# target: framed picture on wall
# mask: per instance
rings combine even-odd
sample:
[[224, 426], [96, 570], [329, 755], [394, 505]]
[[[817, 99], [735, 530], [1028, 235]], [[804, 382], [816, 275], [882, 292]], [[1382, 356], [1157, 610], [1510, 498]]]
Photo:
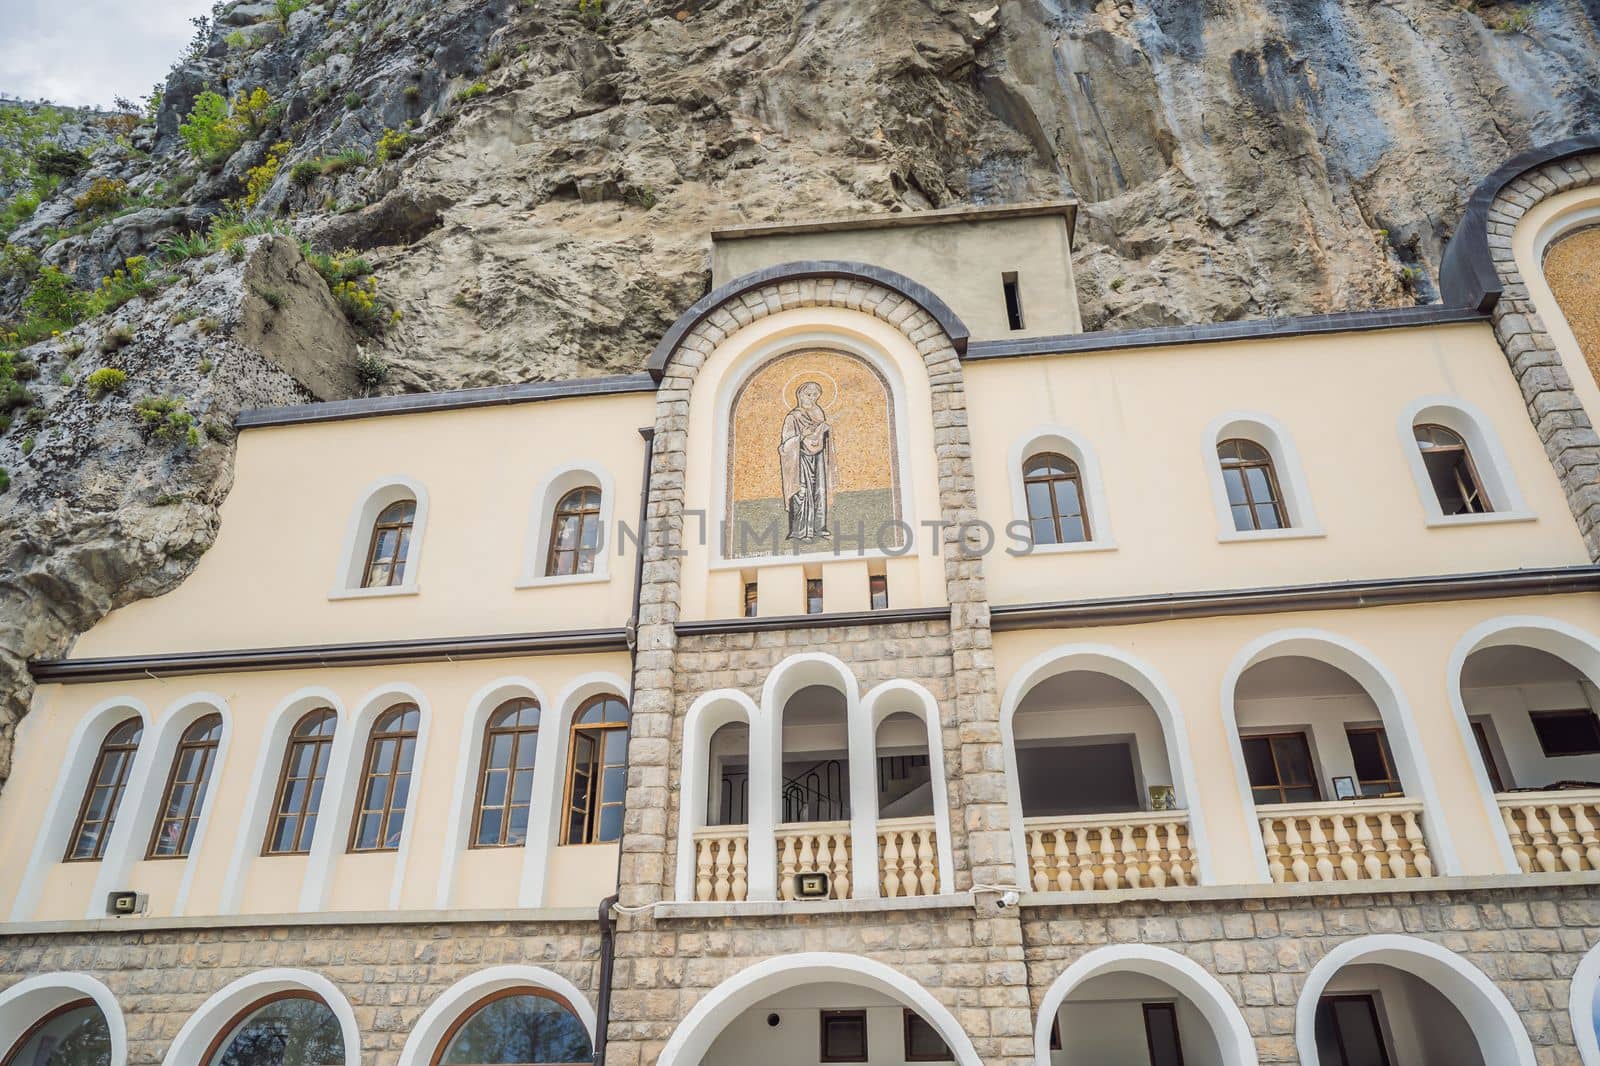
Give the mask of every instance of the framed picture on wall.
[[1358, 792], [1354, 778], [1349, 776], [1341, 776], [1333, 778], [1334, 795], [1337, 800], [1352, 800], [1358, 798]]

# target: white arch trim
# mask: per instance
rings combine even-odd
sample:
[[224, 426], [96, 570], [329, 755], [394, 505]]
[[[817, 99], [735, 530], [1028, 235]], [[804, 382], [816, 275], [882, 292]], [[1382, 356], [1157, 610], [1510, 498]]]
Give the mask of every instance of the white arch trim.
[[[1190, 958], [1170, 949], [1140, 944], [1125, 944], [1096, 948], [1074, 962], [1048, 987], [1041, 1003], [1035, 1030], [1035, 1059], [1037, 1066], [1051, 1066], [1050, 1038], [1052, 1023], [1063, 1002], [1078, 986], [1091, 979], [1108, 973], [1129, 972], [1157, 979], [1177, 991], [1202, 1013], [1219, 1045], [1224, 1066], [1256, 1066], [1256, 1047], [1240, 1010], [1217, 979]], [[1069, 1046], [1072, 1034], [1065, 1028], [1061, 1034], [1063, 1047]]]
[[199, 856], [203, 854], [218, 795], [218, 783], [226, 773], [233, 732], [233, 716], [224, 698], [214, 693], [197, 691], [172, 702], [162, 713], [152, 730], [147, 730], [130, 773], [123, 800], [88, 903], [85, 918], [104, 918], [104, 901], [109, 892], [126, 887], [132, 866], [143, 858], [157, 819], [169, 770], [184, 732], [197, 720], [214, 712], [222, 718], [222, 731], [188, 856], [180, 861], [183, 867], [171, 914], [183, 916], [192, 886]]
[[1130, 686], [1150, 705], [1161, 725], [1177, 803], [1188, 812], [1190, 845], [1195, 857], [1198, 881], [1203, 884], [1213, 883], [1212, 861], [1204, 813], [1194, 801], [1198, 791], [1184, 716], [1170, 687], [1151, 666], [1115, 647], [1102, 644], [1084, 643], [1064, 645], [1044, 652], [1025, 663], [1011, 679], [1002, 698], [1000, 721], [1014, 860], [1020, 887], [1027, 891], [1028, 854], [1026, 845], [1015, 742], [1014, 719], [1021, 702], [1035, 686], [1051, 677], [1074, 671], [1101, 672]]
[[[884, 964], [862, 956], [840, 953], [802, 953], [757, 962], [731, 977], [703, 996], [675, 1030], [658, 1058], [655, 1066], [698, 1066], [716, 1038], [740, 1013], [774, 994], [812, 983], [837, 982], [878, 991], [915, 1010], [940, 1034], [958, 1066], [983, 1066], [967, 1035], [950, 1011], [916, 982]], [[402, 1059], [402, 1066], [416, 1066]]]
[[1253, 640], [1236, 657], [1223, 678], [1220, 704], [1241, 803], [1253, 848], [1258, 876], [1263, 883], [1270, 880], [1260, 823], [1244, 760], [1236, 703], [1238, 682], [1245, 671], [1262, 661], [1285, 656], [1301, 656], [1317, 660], [1342, 671], [1358, 683], [1378, 709], [1406, 793], [1422, 800], [1428, 847], [1439, 875], [1459, 874], [1460, 864], [1421, 737], [1397, 677], [1371, 653], [1348, 639], [1327, 631], [1306, 628], [1275, 631]]
[[399, 846], [396, 852], [387, 905], [391, 909], [399, 907], [418, 813], [417, 805], [423, 793], [423, 776], [432, 718], [431, 706], [421, 690], [410, 683], [394, 682], [375, 687], [358, 702], [359, 709], [347, 722], [342, 715], [335, 738], [319, 816], [300, 896], [300, 911], [324, 910], [355, 809], [369, 734], [379, 716], [398, 704], [409, 703], [418, 706], [419, 724], [413, 758], [407, 804]]
[[1359, 963], [1390, 966], [1419, 978], [1449, 999], [1466, 1019], [1485, 1061], [1496, 1066], [1535, 1066], [1535, 1054], [1523, 1024], [1502, 992], [1479, 970], [1458, 955], [1428, 940], [1397, 934], [1379, 934], [1346, 941], [1333, 949], [1309, 972], [1296, 1007], [1296, 1044], [1302, 1066], [1322, 1066], [1315, 1039], [1315, 1014], [1325, 988], [1342, 967]]
[[1596, 999], [1600, 992], [1600, 944], [1596, 944], [1582, 959], [1572, 979], [1569, 995], [1569, 1010], [1573, 1032], [1583, 1066], [1600, 1066], [1600, 1035], [1596, 1032], [1595, 1013]]
[[596, 1031], [596, 1014], [588, 1000], [576, 985], [560, 975], [540, 967], [524, 965], [501, 965], [475, 972], [452, 985], [437, 997], [413, 1027], [400, 1055], [398, 1066], [427, 1066], [451, 1025], [468, 1009], [485, 997], [508, 988], [532, 987], [551, 992], [565, 1000], [585, 1027], [593, 1043]]
[[1493, 827], [1504, 873], [1520, 873], [1487, 771], [1480, 755], [1463, 698], [1461, 681], [1466, 661], [1474, 652], [1494, 647], [1518, 645], [1545, 652], [1569, 664], [1592, 684], [1600, 684], [1600, 642], [1595, 636], [1564, 621], [1541, 616], [1515, 615], [1489, 619], [1470, 629], [1457, 644], [1448, 661], [1446, 683], [1452, 712], [1487, 816]]
[[[1291, 436], [1279, 422], [1267, 415], [1253, 412], [1229, 412], [1212, 421], [1206, 429], [1203, 456], [1217, 521], [1219, 542], [1315, 537], [1325, 535], [1316, 514], [1302, 464]], [[1290, 527], [1274, 530], [1238, 530], [1235, 526], [1216, 447], [1223, 441], [1237, 437], [1251, 440], [1266, 450], [1272, 458]]]
[[[123, 697], [113, 697], [97, 704], [80, 718], [69, 741], [63, 771], [57, 777], [9, 916], [11, 922], [27, 921], [33, 916], [49, 869], [65, 855], [76, 825], [76, 812], [89, 785], [101, 747], [110, 731], [129, 717], [139, 717], [143, 730], [140, 745], [129, 768], [128, 781], [132, 781], [141, 759], [148, 759], [147, 746], [153, 746], [152, 715], [141, 701]], [[129, 789], [125, 789], [122, 804], [117, 813], [117, 822], [126, 817], [131, 798]]]
[[[936, 844], [936, 858], [940, 891], [946, 893], [954, 891], [954, 866], [945, 771], [942, 724], [936, 699], [922, 686], [909, 680], [896, 679], [883, 682], [868, 691], [862, 699], [862, 718], [869, 734], [867, 751], [871, 753], [870, 766], [877, 766], [877, 731], [886, 718], [895, 714], [909, 714], [923, 721], [929, 758]], [[871, 805], [874, 847], [877, 841], [876, 826], [879, 817], [876, 787], [862, 801]]]
[[10, 1054], [18, 1037], [47, 1014], [76, 1000], [87, 998], [95, 1003], [106, 1021], [110, 1042], [110, 1066], [127, 1066], [127, 1039], [125, 1022], [117, 999], [104, 984], [89, 975], [75, 972], [57, 972], [26, 978], [0, 992], [0, 1060]]
[[1060, 425], [1040, 425], [1017, 437], [1009, 450], [1007, 473], [1011, 496], [1012, 521], [1027, 522], [1029, 515], [1024, 484], [1023, 467], [1027, 459], [1042, 452], [1058, 452], [1077, 464], [1081, 477], [1082, 503], [1087, 515], [1089, 540], [1072, 543], [1035, 545], [1020, 554], [1031, 555], [1110, 550], [1115, 548], [1103, 477], [1097, 455], [1087, 439]]
[[187, 1020], [172, 1043], [163, 1061], [164, 1066], [202, 1066], [201, 1059], [210, 1045], [242, 1011], [257, 1000], [280, 992], [303, 991], [312, 993], [330, 1009], [339, 1022], [344, 1048], [344, 1066], [359, 1066], [361, 1049], [359, 1031], [354, 1013], [347, 999], [329, 979], [315, 972], [288, 968], [271, 968], [241, 977], [212, 995]]
[[[508, 700], [522, 698], [534, 699], [540, 709], [539, 748], [554, 741], [546, 732], [545, 716], [551, 711], [541, 686], [524, 675], [497, 679], [480, 688], [468, 702], [469, 712], [462, 729], [445, 843], [436, 890], [436, 906], [442, 910], [452, 905], [456, 872], [461, 856], [470, 842], [476, 810], [477, 790], [481, 769], [485, 728], [493, 711]], [[542, 796], [546, 790], [540, 787], [537, 748], [533, 796]]]
[[[280, 769], [285, 756], [290, 734], [303, 715], [316, 708], [327, 707], [336, 713], [335, 745], [340, 730], [349, 725], [339, 702], [329, 688], [309, 685], [292, 693], [273, 711], [260, 746], [243, 815], [221, 891], [219, 914], [237, 914], [242, 901], [246, 874], [253, 857], [260, 856], [273, 812]], [[321, 808], [314, 835], [322, 828]], [[334, 749], [330, 749], [330, 771]]]
[[[740, 690], [726, 689], [704, 693], [693, 702], [685, 718], [681, 788], [679, 792], [679, 825], [674, 897], [681, 901], [693, 901], [695, 893], [696, 858], [693, 833], [705, 825], [705, 814], [709, 793], [709, 745], [716, 732], [724, 725], [742, 722], [748, 726], [747, 772], [751, 781], [763, 779], [755, 775], [757, 752], [769, 750], [762, 732], [768, 724], [755, 702]], [[763, 855], [773, 851], [774, 812], [768, 790], [756, 789], [750, 793], [747, 811], [747, 866], [751, 882], [756, 879], [757, 868], [749, 853], [758, 840], [765, 841]], [[758, 897], [746, 887], [749, 898], [773, 898], [769, 895]], [[764, 862], [762, 869], [771, 868], [776, 861]], [[770, 775], [770, 769], [763, 767], [761, 773]]]
[[[349, 519], [338, 558], [340, 568], [329, 594], [330, 599], [364, 598], [414, 594], [418, 592], [423, 543], [428, 513], [428, 492], [419, 481], [403, 475], [393, 475], [377, 479], [363, 491]], [[416, 507], [406, 559], [404, 581], [399, 585], [371, 588], [362, 588], [363, 572], [374, 523], [384, 508], [406, 499], [414, 499]]]
[[[531, 503], [522, 565], [516, 583], [517, 589], [609, 581], [609, 548], [608, 531], [613, 528], [615, 480], [603, 464], [590, 460], [582, 460], [554, 469], [543, 479], [534, 493]], [[567, 493], [584, 486], [597, 487], [601, 492], [600, 523], [600, 539], [593, 571], [587, 574], [547, 575], [546, 568], [556, 506]]]
[[[1529, 511], [1514, 476], [1510, 462], [1491, 423], [1477, 408], [1460, 398], [1439, 396], [1420, 399], [1407, 406], [1397, 424], [1401, 443], [1428, 526], [1444, 526], [1533, 520], [1536, 516]], [[1444, 515], [1414, 434], [1417, 425], [1430, 423], [1443, 426], [1462, 437], [1493, 510], [1485, 513]]]

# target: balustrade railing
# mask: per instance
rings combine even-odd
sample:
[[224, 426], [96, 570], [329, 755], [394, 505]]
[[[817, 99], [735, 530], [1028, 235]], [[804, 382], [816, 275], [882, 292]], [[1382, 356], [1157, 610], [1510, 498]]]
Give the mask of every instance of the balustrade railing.
[[829, 899], [850, 899], [851, 871], [850, 823], [845, 821], [810, 823], [791, 823], [780, 826], [777, 833], [777, 846], [779, 869], [778, 889], [782, 900], [796, 899], [795, 874], [821, 872], [829, 874], [830, 888]]
[[939, 891], [935, 821], [931, 816], [879, 820], [877, 832], [880, 883], [883, 896], [891, 898], [904, 896], [933, 895]]
[[1371, 799], [1334, 803], [1272, 805], [1257, 807], [1270, 877], [1277, 883], [1371, 880], [1433, 876], [1433, 866], [1422, 827], [1422, 804], [1409, 799]]
[[748, 879], [748, 863], [747, 832], [744, 826], [705, 827], [695, 832], [696, 866], [695, 899], [701, 902], [745, 901], [747, 897]]
[[1196, 884], [1194, 856], [1190, 848], [1187, 811], [1164, 811], [1150, 813], [1104, 814], [1027, 818], [1024, 823], [1029, 855], [1030, 878], [1034, 891], [1089, 891], [1100, 889], [1182, 886]]
[[1523, 873], [1600, 871], [1600, 788], [1549, 792], [1502, 794], [1496, 798], [1518, 863]]

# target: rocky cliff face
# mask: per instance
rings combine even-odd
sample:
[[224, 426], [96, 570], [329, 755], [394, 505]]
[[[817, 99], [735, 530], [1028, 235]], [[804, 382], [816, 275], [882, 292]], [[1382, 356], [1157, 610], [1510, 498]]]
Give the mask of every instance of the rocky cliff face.
[[[222, 6], [172, 73], [155, 114], [96, 147], [81, 168], [57, 159], [58, 181], [8, 185], [9, 248], [0, 259], [0, 313], [20, 329], [8, 388], [14, 424], [0, 442], [11, 485], [0, 502], [0, 776], [5, 775], [12, 726], [28, 705], [27, 657], [57, 655], [110, 608], [173, 587], [214, 537], [231, 461], [230, 417], [241, 407], [375, 389], [432, 389], [637, 369], [661, 333], [708, 285], [707, 228], [722, 223], [1068, 196], [1082, 200], [1076, 254], [1088, 327], [1113, 328], [1391, 305], [1432, 299], [1439, 254], [1472, 184], [1515, 150], [1600, 126], [1600, 0], [1550, 0], [1526, 6], [1466, 0], [688, 0], [675, 4], [588, 0], [290, 0]], [[211, 91], [233, 100], [260, 89], [254, 107], [235, 108], [241, 145], [200, 164], [179, 127]], [[77, 310], [88, 319], [34, 344], [47, 267], [90, 289], [111, 274], [121, 296]], [[181, 400], [192, 425], [153, 411], [144, 396]], [[314, 272], [290, 234], [313, 251], [352, 252]], [[119, 390], [92, 389], [89, 376], [105, 368], [128, 375]], [[98, 179], [116, 184], [106, 203], [85, 202]], [[130, 287], [126, 260], [141, 256], [144, 276]], [[43, 202], [28, 211], [16, 201], [33, 187]]]

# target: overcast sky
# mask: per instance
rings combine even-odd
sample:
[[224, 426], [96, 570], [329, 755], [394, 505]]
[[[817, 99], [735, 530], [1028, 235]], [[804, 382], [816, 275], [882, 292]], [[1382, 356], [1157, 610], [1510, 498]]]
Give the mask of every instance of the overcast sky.
[[211, 0], [0, 0], [0, 94], [33, 99], [44, 98], [60, 104], [109, 106], [117, 94], [136, 100], [164, 77], [193, 33], [189, 18], [210, 12]]

